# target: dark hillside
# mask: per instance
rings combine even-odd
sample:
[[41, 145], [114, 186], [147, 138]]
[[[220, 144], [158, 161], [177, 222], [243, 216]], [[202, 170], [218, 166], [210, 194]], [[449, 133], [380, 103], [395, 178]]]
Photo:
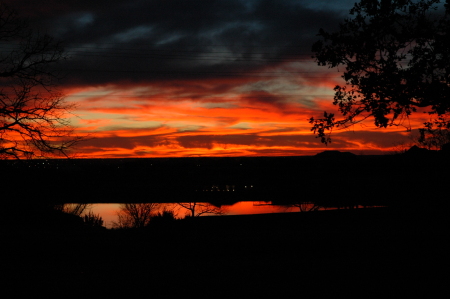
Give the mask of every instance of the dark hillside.
[[229, 202], [244, 201], [268, 201], [287, 202], [314, 201], [321, 205], [332, 206], [375, 205], [431, 207], [442, 207], [447, 205], [446, 197], [450, 160], [447, 156], [435, 154], [423, 156], [393, 155], [388, 156], [296, 157], [222, 158], [125, 159], [77, 160], [0, 161], [4, 186], [3, 201], [94, 202], [134, 202], [225, 201]]

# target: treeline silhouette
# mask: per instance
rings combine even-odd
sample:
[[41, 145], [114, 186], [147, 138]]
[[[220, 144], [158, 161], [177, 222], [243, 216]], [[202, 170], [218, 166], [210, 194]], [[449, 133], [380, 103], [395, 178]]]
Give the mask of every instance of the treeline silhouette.
[[432, 208], [441, 208], [447, 205], [444, 194], [448, 194], [445, 172], [450, 164], [449, 155], [437, 152], [429, 152], [418, 154], [389, 155], [379, 156], [364, 156], [333, 154], [308, 157], [208, 158], [132, 159], [105, 159], [1, 161], [3, 182], [8, 182], [8, 188], [4, 189], [3, 203], [79, 203], [192, 202], [208, 202], [271, 201], [280, 204], [292, 204], [304, 202], [310, 202], [326, 207], [378, 206]]

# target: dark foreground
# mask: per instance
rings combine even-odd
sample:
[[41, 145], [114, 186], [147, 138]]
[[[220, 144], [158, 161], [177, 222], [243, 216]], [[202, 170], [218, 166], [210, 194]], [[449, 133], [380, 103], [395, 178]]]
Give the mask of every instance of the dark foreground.
[[2, 229], [1, 234], [1, 259], [2, 291], [12, 287], [17, 297], [24, 292], [32, 294], [31, 298], [67, 297], [87, 298], [100, 297], [144, 298], [205, 297], [288, 297], [336, 297], [355, 295], [361, 298], [413, 294], [419, 297], [433, 297], [433, 292], [447, 291], [449, 281], [448, 266], [448, 219], [446, 211], [403, 211], [383, 208], [269, 215], [201, 217], [197, 219], [178, 221], [137, 231], [76, 230], [65, 228], [42, 228]]
[[[0, 164], [3, 187], [0, 214], [0, 266], [2, 294], [11, 287], [17, 295], [25, 291], [29, 298], [70, 297], [83, 298], [198, 297], [321, 297], [334, 298], [352, 294], [360, 298], [375, 297], [395, 297], [447, 298], [449, 279], [448, 171], [450, 164], [450, 156], [436, 153], [425, 156], [323, 157], [307, 157], [212, 159], [162, 159], [89, 161], [33, 161], [15, 164], [9, 161]], [[41, 206], [57, 202], [183, 202], [191, 200], [229, 202], [248, 200], [267, 200], [288, 203], [311, 201], [321, 206], [350, 207], [357, 205], [390, 207], [377, 209], [355, 209], [274, 215], [204, 217], [151, 226], [143, 230], [114, 231], [72, 228], [40, 214]], [[235, 186], [235, 192], [211, 192], [211, 188], [222, 189], [227, 186]]]

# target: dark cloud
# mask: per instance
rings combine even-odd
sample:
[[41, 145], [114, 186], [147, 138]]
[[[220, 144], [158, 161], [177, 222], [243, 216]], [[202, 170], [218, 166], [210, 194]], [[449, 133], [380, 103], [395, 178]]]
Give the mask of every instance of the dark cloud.
[[285, 97], [272, 94], [268, 92], [264, 91], [254, 91], [246, 95], [242, 95], [242, 99], [243, 99], [253, 104], [271, 105], [281, 109], [285, 107], [286, 105], [285, 101]]
[[261, 71], [284, 62], [309, 59], [311, 43], [316, 39], [316, 34], [321, 27], [334, 27], [342, 18], [342, 11], [348, 11], [350, 6], [340, 8], [323, 6], [324, 1], [262, 0], [203, 0], [193, 1], [177, 0], [155, 1], [122, 0], [70, 1], [46, 1], [16, 0], [6, 2], [18, 10], [20, 14], [28, 17], [33, 25], [42, 27], [57, 38], [65, 41], [67, 51], [71, 58], [65, 64], [60, 66], [67, 74], [67, 84], [88, 85], [151, 82], [166, 80], [202, 79], [207, 78], [226, 78], [253, 75], [257, 81]]
[[[77, 150], [84, 155], [93, 152], [103, 151], [105, 155], [114, 155], [114, 150], [120, 149], [132, 151], [136, 155], [143, 156], [152, 155], [152, 148], [161, 147], [181, 151], [180, 147], [186, 149], [204, 149], [203, 155], [213, 154], [214, 150], [219, 153], [221, 149], [226, 150], [226, 155], [233, 155], [233, 150], [227, 150], [228, 147], [243, 146], [247, 152], [256, 155], [313, 155], [326, 149], [331, 150], [350, 151], [356, 154], [383, 154], [382, 148], [389, 148], [408, 138], [399, 132], [384, 132], [363, 131], [359, 132], [339, 132], [333, 135], [333, 142], [326, 148], [318, 139], [311, 135], [284, 135], [262, 136], [256, 133], [244, 134], [215, 135], [211, 134], [203, 135], [192, 135], [174, 136], [152, 135], [133, 137], [112, 136], [95, 138], [82, 143]], [[370, 139], [370, 146], [364, 148], [364, 143]], [[118, 156], [126, 156], [130, 153], [125, 153]], [[138, 148], [147, 148], [144, 151]], [[235, 152], [238, 154], [243, 152]]]
[[99, 137], [84, 141], [83, 143], [80, 143], [79, 149], [85, 151], [91, 148], [96, 150], [101, 149], [113, 148], [128, 149], [133, 149], [139, 146], [153, 147], [167, 145], [168, 141], [164, 137], [152, 135], [144, 136], [123, 137], [117, 136]]
[[[222, 146], [231, 145], [239, 145], [259, 147], [295, 147], [300, 149], [307, 147], [312, 150], [319, 149], [324, 147], [320, 140], [312, 135], [284, 135], [262, 136], [256, 133], [254, 134], [241, 134], [219, 135], [201, 135], [183, 136], [176, 138], [180, 145], [186, 148], [200, 148], [211, 149], [216, 145]], [[330, 149], [334, 149], [345, 150], [349, 148], [357, 148], [362, 145], [370, 143], [371, 147], [375, 147], [372, 151], [379, 151], [380, 148], [389, 148], [399, 143], [409, 140], [407, 136], [399, 132], [358, 131], [354, 132], [345, 131], [347, 132], [335, 132], [332, 137], [332, 142], [329, 146]]]
[[364, 144], [370, 144], [377, 147], [382, 148], [388, 148], [392, 147], [401, 143], [411, 142], [410, 135], [406, 135], [401, 132], [388, 132], [379, 130], [381, 131], [353, 131], [341, 132], [335, 135], [338, 139], [350, 140]]
[[[183, 148], [198, 148], [211, 149], [216, 145], [221, 147], [225, 147], [228, 145], [239, 145], [253, 147], [299, 147], [297, 148], [307, 147], [312, 149], [317, 148], [323, 148], [324, 146], [320, 141], [320, 140], [311, 135], [286, 135], [264, 136], [260, 136], [257, 134], [231, 134], [227, 135], [201, 135], [181, 136], [176, 139]], [[333, 148], [338, 149], [350, 147], [355, 144], [344, 140], [338, 139], [333, 143]]]
[[[64, 43], [69, 58], [57, 66], [65, 75], [62, 90], [75, 93], [70, 100], [77, 100], [84, 112], [90, 112], [89, 118], [113, 116], [110, 127], [98, 127], [104, 136], [80, 144], [81, 153], [107, 152], [109, 156], [133, 154], [140, 156], [178, 153], [184, 150], [194, 155], [203, 152], [189, 149], [204, 149], [204, 153], [217, 151], [225, 155], [243, 154], [235, 146], [245, 148], [245, 154], [252, 151], [255, 155], [306, 154], [323, 150], [324, 145], [308, 131], [299, 133], [300, 128], [310, 128], [306, 121], [312, 116], [322, 116], [323, 110], [336, 109], [332, 104], [332, 88], [341, 81], [339, 73], [318, 67], [311, 59], [311, 48], [320, 27], [332, 32], [347, 15], [355, 0], [329, 1], [325, 0], [106, 0], [3, 0], [27, 19], [32, 27], [47, 32]], [[358, 148], [369, 140], [373, 152], [383, 147], [390, 147], [394, 141], [404, 136], [399, 133], [363, 132], [354, 133], [340, 131], [335, 133], [330, 149], [344, 150]], [[169, 128], [183, 128], [178, 131], [159, 135], [127, 128], [117, 114], [123, 114], [128, 122], [155, 118]], [[256, 120], [267, 125], [268, 131], [257, 133], [245, 129], [245, 124]], [[222, 126], [236, 125], [244, 124], [232, 134], [224, 135]], [[293, 114], [298, 114], [299, 128], [292, 128]], [[179, 110], [175, 109], [180, 99], [186, 103]], [[331, 90], [329, 95], [322, 90]]]
[[[308, 147], [312, 149], [317, 148], [323, 148], [323, 144], [317, 139], [310, 135], [305, 136], [299, 135], [260, 136], [257, 134], [232, 134], [228, 135], [190, 135], [180, 136], [173, 140], [169, 140], [162, 136], [153, 135], [134, 137], [122, 137], [116, 136], [100, 137], [83, 142], [82, 147], [85, 151], [91, 148], [100, 149], [114, 148], [129, 149], [133, 149], [137, 147], [150, 147], [170, 145], [174, 145], [178, 144], [184, 148], [201, 148], [210, 150], [216, 145], [222, 147], [229, 145], [240, 145], [252, 147], [278, 147], [282, 146], [289, 147]], [[333, 144], [333, 148], [345, 148], [353, 144], [342, 140], [337, 140]]]

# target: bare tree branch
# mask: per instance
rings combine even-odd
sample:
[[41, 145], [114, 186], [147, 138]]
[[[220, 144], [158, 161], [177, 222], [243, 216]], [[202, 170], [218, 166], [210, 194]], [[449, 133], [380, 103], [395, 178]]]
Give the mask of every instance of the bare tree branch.
[[49, 36], [30, 29], [26, 22], [20, 19], [15, 12], [4, 5], [0, 3], [0, 41], [2, 45], [0, 52], [0, 158], [26, 158], [56, 156], [68, 157], [68, 150], [84, 138], [76, 135], [67, 118], [74, 106], [65, 102], [63, 97], [56, 87], [59, 77], [57, 72], [53, 69], [53, 65], [66, 58], [61, 44]]
[[157, 211], [161, 204], [155, 203], [127, 203], [121, 205], [120, 210], [117, 215], [118, 215], [118, 221], [113, 223], [113, 228], [141, 228], [145, 227], [149, 224], [151, 219]]
[[203, 202], [181, 202], [177, 203], [180, 208], [186, 209], [186, 215], [189, 217], [198, 217], [205, 214], [223, 215], [224, 213], [223, 209], [220, 208], [213, 205], [209, 203]]

